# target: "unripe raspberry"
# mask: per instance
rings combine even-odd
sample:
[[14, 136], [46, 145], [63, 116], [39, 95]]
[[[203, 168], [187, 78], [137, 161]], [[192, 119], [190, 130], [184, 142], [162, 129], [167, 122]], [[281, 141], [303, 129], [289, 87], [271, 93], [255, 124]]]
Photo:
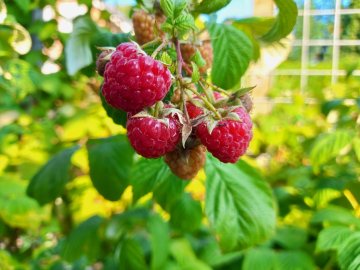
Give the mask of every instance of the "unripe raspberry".
[[160, 25], [167, 19], [164, 15], [157, 13], [154, 15], [150, 14], [143, 10], [137, 10], [139, 11], [135, 11], [132, 17], [135, 35], [137, 42], [142, 45], [153, 40], [158, 36], [162, 36], [163, 34], [160, 29]]
[[162, 100], [170, 89], [171, 83], [171, 73], [164, 64], [140, 52], [135, 44], [131, 43], [121, 43], [112, 55], [110, 60], [106, 65], [104, 76], [105, 80], [102, 88], [102, 92], [107, 103], [116, 108], [129, 112], [137, 112], [146, 107], [150, 107], [158, 101]]
[[181, 50], [184, 61], [189, 64], [191, 63], [191, 58], [195, 55], [196, 51], [196, 48], [198, 48], [201, 55], [205, 61], [205, 65], [204, 66], [199, 68], [200, 73], [206, 73], [206, 71], [210, 68], [211, 68], [213, 60], [213, 51], [212, 46], [210, 41], [203, 41], [201, 46], [197, 46], [190, 44], [182, 44], [181, 46]]
[[198, 145], [193, 148], [189, 149], [184, 149], [180, 147], [164, 156], [165, 161], [173, 173], [182, 179], [187, 180], [194, 178], [197, 174], [200, 169], [204, 166], [206, 158], [206, 148], [202, 145]]
[[178, 87], [177, 90], [176, 88], [171, 98], [171, 102], [175, 104], [179, 103], [181, 100], [181, 91]]

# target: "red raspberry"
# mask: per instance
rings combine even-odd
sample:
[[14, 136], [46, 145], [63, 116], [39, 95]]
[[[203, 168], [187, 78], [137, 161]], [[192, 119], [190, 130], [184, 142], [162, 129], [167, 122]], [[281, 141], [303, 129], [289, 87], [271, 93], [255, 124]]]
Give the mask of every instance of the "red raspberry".
[[196, 130], [196, 133], [200, 140], [207, 148], [210, 153], [224, 163], [234, 163], [238, 160], [240, 156], [244, 155], [252, 138], [252, 123], [248, 114], [244, 108], [238, 108], [232, 111], [237, 113], [241, 121], [226, 119], [220, 120], [210, 135], [210, 133], [205, 122], [199, 125]]
[[[134, 116], [129, 118], [127, 122], [127, 135], [129, 139], [131, 144], [137, 153], [147, 158], [158, 158], [175, 149], [177, 144], [181, 138], [180, 133], [180, 124], [177, 118], [173, 117], [168, 117], [161, 119], [155, 118], [150, 116], [148, 117], [138, 117]], [[169, 120], [168, 125], [162, 120], [167, 120], [165, 119]]]
[[150, 57], [139, 52], [137, 46], [132, 43], [121, 43], [116, 49], [106, 66], [104, 76], [105, 80], [102, 88], [102, 92], [107, 102], [114, 107], [129, 112], [137, 112], [156, 103], [164, 98], [168, 91], [171, 85], [171, 73], [161, 62], [157, 61]]

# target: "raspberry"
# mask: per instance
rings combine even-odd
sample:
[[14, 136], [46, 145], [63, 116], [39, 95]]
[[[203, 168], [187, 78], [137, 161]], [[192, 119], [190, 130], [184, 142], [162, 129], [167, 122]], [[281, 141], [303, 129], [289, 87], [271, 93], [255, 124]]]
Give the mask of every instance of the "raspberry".
[[210, 134], [206, 123], [205, 122], [199, 125], [196, 130], [196, 133], [202, 143], [206, 146], [208, 151], [214, 156], [224, 163], [234, 163], [238, 160], [240, 156], [244, 155], [252, 138], [252, 123], [248, 114], [244, 108], [237, 108], [231, 112], [237, 113], [241, 121], [232, 120], [227, 118], [220, 120]]
[[166, 19], [167, 18], [163, 15], [158, 13], [155, 15], [150, 14], [143, 10], [139, 10], [135, 12], [134, 13], [132, 17], [132, 18], [134, 29], [136, 39], [138, 43], [142, 45], [155, 39], [156, 37], [156, 33], [158, 33], [161, 37], [163, 34], [160, 30], [160, 26]]
[[[205, 61], [205, 65], [204, 66], [199, 68], [200, 73], [206, 73], [207, 70], [212, 67], [211, 66], [213, 61], [213, 50], [210, 42], [208, 41], [204, 41], [201, 46], [198, 46], [199, 51], [201, 55]], [[191, 59], [194, 55], [196, 51], [196, 46], [191, 44], [182, 44], [181, 46], [181, 50], [184, 61], [189, 64], [191, 63]]]
[[240, 99], [243, 105], [247, 111], [248, 112], [250, 112], [251, 111], [253, 107], [253, 103], [251, 97], [249, 93], [246, 93], [246, 94], [240, 97]]
[[188, 180], [194, 178], [200, 169], [204, 166], [206, 158], [206, 149], [204, 145], [199, 145], [193, 148], [187, 149], [179, 148], [165, 155], [164, 158], [165, 161], [173, 173], [184, 180]]
[[[160, 119], [149, 116], [141, 117], [133, 116], [128, 119], [127, 124], [127, 135], [131, 144], [137, 153], [147, 158], [158, 158], [175, 149], [177, 144], [181, 138], [180, 133], [180, 124], [177, 118], [173, 117], [168, 117]], [[164, 120], [168, 120], [168, 125], [166, 124]]]
[[170, 88], [171, 84], [171, 73], [161, 62], [157, 61], [150, 57], [139, 52], [137, 46], [132, 43], [121, 43], [112, 55], [110, 60], [106, 65], [104, 76], [105, 80], [102, 88], [102, 92], [107, 102], [114, 107], [129, 112], [137, 112], [146, 107], [148, 107], [163, 99]]

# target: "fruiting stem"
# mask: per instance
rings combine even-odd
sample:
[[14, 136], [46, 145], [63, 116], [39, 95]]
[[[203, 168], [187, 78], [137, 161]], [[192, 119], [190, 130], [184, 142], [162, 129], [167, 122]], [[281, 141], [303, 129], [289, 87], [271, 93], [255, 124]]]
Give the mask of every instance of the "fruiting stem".
[[162, 40], [159, 38], [157, 38], [153, 40], [142, 45], [141, 48], [145, 48], [149, 46], [153, 45], [159, 42], [160, 41]]
[[231, 94], [227, 91], [223, 89], [218, 86], [215, 85], [211, 83], [206, 81], [205, 79], [201, 78], [200, 81], [208, 85], [216, 91], [217, 91], [227, 96], [231, 96]]
[[221, 119], [221, 116], [214, 106], [208, 101], [208, 99], [200, 94], [195, 90], [189, 87], [186, 87], [186, 89], [190, 90], [190, 91], [203, 101], [206, 107], [215, 114], [216, 118]]
[[154, 117], [157, 118], [159, 116], [160, 106], [161, 105], [160, 102], [158, 102], [155, 104], [154, 113]]
[[168, 41], [164, 39], [162, 42], [156, 49], [151, 56], [153, 58], [155, 58], [160, 51], [166, 46], [167, 46], [168, 42]]

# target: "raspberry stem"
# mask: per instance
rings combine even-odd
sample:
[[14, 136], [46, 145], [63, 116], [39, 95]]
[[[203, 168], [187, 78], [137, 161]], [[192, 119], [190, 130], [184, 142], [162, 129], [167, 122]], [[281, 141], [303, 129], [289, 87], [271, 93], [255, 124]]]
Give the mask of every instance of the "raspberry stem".
[[155, 58], [160, 51], [165, 47], [168, 45], [168, 41], [164, 39], [162, 42], [156, 49], [152, 54], [151, 57], [155, 59]]

